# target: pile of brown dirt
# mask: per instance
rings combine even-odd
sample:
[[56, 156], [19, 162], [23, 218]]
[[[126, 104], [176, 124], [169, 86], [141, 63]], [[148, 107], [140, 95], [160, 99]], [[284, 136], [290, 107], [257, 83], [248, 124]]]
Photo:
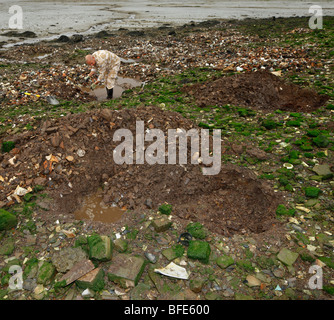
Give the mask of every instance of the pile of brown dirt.
[[202, 107], [215, 105], [220, 106], [228, 104], [243, 107], [249, 107], [263, 110], [264, 111], [272, 111], [277, 109], [290, 111], [309, 112], [313, 111], [322, 106], [330, 98], [325, 95], [320, 95], [314, 90], [306, 88], [302, 88], [297, 85], [286, 82], [274, 74], [264, 71], [235, 74], [231, 76], [225, 76], [209, 82], [188, 86], [184, 86], [182, 90], [195, 97], [198, 106]]
[[[117, 129], [129, 129], [132, 133], [135, 141], [137, 120], [145, 121], [145, 130], [156, 128], [161, 130], [168, 136], [168, 129], [182, 128], [186, 131], [194, 127], [193, 122], [184, 118], [179, 113], [163, 111], [159, 108], [151, 106], [134, 109], [115, 111], [107, 109], [72, 115], [54, 120], [45, 121], [38, 130], [11, 137], [16, 143], [15, 149], [0, 156], [0, 175], [3, 181], [0, 201], [6, 202], [11, 195], [12, 202], [16, 201], [13, 192], [17, 186], [24, 188], [33, 187], [37, 184], [46, 186], [46, 190], [56, 203], [52, 211], [47, 214], [72, 213], [79, 206], [84, 196], [96, 192], [97, 188], [104, 184], [104, 202], [108, 205], [114, 204], [136, 210], [151, 208], [155, 210], [165, 202], [172, 204], [173, 214], [183, 219], [201, 222], [211, 231], [227, 235], [242, 232], [251, 232], [258, 233], [268, 230], [275, 221], [275, 211], [279, 203], [285, 203], [282, 195], [275, 193], [268, 182], [257, 178], [251, 170], [231, 165], [222, 166], [219, 174], [211, 176], [203, 175], [201, 169], [203, 165], [189, 164], [184, 165], [176, 164], [155, 165], [143, 164], [128, 164], [119, 165], [114, 162], [113, 151], [121, 142], [113, 141], [114, 134]], [[145, 142], [146, 147], [153, 142]]]

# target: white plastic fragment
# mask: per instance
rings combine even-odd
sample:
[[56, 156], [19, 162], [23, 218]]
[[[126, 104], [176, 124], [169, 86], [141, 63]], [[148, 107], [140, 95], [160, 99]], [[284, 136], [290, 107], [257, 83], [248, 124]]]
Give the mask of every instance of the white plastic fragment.
[[289, 170], [293, 168], [293, 165], [289, 163], [284, 163], [283, 166], [284, 167]]
[[94, 293], [88, 288], [86, 289], [82, 292], [82, 296], [85, 297], [93, 297], [94, 295]]
[[155, 272], [171, 277], [179, 279], [183, 279], [187, 280], [189, 277], [189, 275], [186, 269], [175, 264], [176, 263], [170, 262], [166, 267], [158, 269], [154, 269]]

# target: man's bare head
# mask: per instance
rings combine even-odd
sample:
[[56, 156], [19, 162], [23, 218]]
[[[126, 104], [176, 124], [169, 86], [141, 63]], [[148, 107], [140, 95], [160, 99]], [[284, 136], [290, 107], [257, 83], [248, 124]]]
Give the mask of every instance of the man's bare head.
[[95, 59], [93, 55], [86, 55], [85, 59], [86, 63], [86, 64], [90, 65], [94, 65], [96, 64]]

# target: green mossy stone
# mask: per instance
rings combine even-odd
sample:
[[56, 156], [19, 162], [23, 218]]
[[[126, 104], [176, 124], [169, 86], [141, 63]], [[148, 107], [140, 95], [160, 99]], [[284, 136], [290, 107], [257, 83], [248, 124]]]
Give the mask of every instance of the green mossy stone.
[[16, 216], [3, 209], [0, 209], [0, 231], [5, 230], [9, 230], [15, 227], [16, 227], [18, 221]]
[[131, 290], [130, 297], [131, 300], [145, 300], [147, 299], [147, 295], [149, 292], [151, 288], [151, 286], [145, 283], [138, 283], [138, 285], [134, 288]]
[[196, 293], [197, 293], [201, 292], [204, 285], [206, 281], [205, 279], [201, 278], [198, 278], [190, 280], [189, 286], [192, 291]]
[[222, 299], [221, 295], [216, 292], [210, 291], [209, 292], [205, 294], [205, 299], [208, 300], [222, 300]]
[[287, 121], [286, 124], [287, 126], [292, 127], [299, 127], [301, 126], [301, 122], [297, 120], [289, 120], [291, 121]]
[[11, 141], [3, 141], [2, 144], [1, 151], [4, 153], [9, 152], [13, 149], [15, 148], [15, 142]]
[[228, 267], [233, 264], [234, 264], [234, 259], [232, 257], [225, 255], [218, 257], [216, 260], [217, 265], [221, 268], [224, 269]]
[[313, 138], [313, 142], [317, 147], [322, 148], [326, 148], [329, 144], [330, 143], [326, 136], [322, 135], [319, 135], [315, 138]]
[[37, 283], [45, 285], [49, 284], [52, 280], [53, 277], [55, 276], [56, 270], [55, 266], [52, 263], [48, 262], [44, 262], [40, 267], [38, 271], [37, 278]]
[[252, 262], [248, 260], [240, 260], [236, 262], [236, 265], [241, 268], [245, 270], [246, 271], [250, 272], [255, 270], [256, 269], [252, 266]]
[[23, 279], [30, 279], [35, 278], [38, 272], [38, 263], [39, 263], [37, 258], [31, 258], [26, 262], [25, 267], [23, 273]]
[[254, 300], [254, 298], [253, 297], [249, 295], [245, 295], [240, 293], [236, 293], [235, 296], [235, 300]]
[[108, 261], [112, 259], [113, 244], [111, 240], [108, 236], [101, 236], [97, 234], [93, 234], [87, 238], [87, 241], [89, 249], [89, 255], [90, 259], [99, 261], [103, 262], [104, 261]]
[[265, 120], [262, 122], [262, 126], [263, 126], [268, 130], [274, 129], [280, 125], [280, 124], [272, 120]]
[[124, 239], [120, 238], [115, 240], [114, 241], [114, 247], [117, 252], [123, 253], [127, 251], [128, 247], [128, 242]]
[[170, 215], [172, 211], [172, 205], [168, 204], [162, 204], [158, 209], [161, 214]]
[[306, 188], [305, 189], [305, 196], [311, 198], [318, 198], [319, 195], [321, 191], [319, 188], [315, 187], [308, 187]]
[[194, 222], [196, 223], [191, 223], [187, 225], [186, 229], [191, 235], [197, 239], [205, 239], [205, 238], [207, 235], [207, 233], [203, 226], [203, 225], [198, 222]]
[[288, 266], [292, 266], [296, 260], [298, 258], [299, 254], [292, 251], [286, 248], [282, 248], [277, 256], [278, 260], [279, 260], [284, 264]]
[[156, 219], [152, 221], [152, 226], [154, 227], [155, 231], [159, 233], [159, 232], [163, 232], [167, 230], [171, 227], [172, 223], [173, 222], [165, 218], [159, 218], [161, 219]]
[[168, 248], [166, 249], [161, 252], [169, 261], [171, 261], [177, 258], [182, 256], [185, 250], [183, 246], [178, 244], [177, 244], [170, 248]]
[[281, 204], [279, 205], [278, 206], [276, 212], [277, 216], [283, 216], [281, 215], [290, 216], [294, 216], [295, 212], [295, 210], [293, 209], [288, 209], [284, 206], [286, 205]]
[[324, 287], [323, 285], [323, 290], [329, 294], [332, 295], [334, 295], [334, 286], [326, 285]]
[[14, 241], [12, 238], [7, 238], [3, 240], [0, 245], [0, 255], [11, 255], [13, 252], [15, 248]]
[[322, 256], [317, 258], [320, 260], [324, 263], [329, 267], [333, 269], [334, 269], [334, 259], [330, 257], [328, 257]]
[[204, 241], [196, 240], [194, 240], [189, 242], [189, 246], [187, 252], [187, 256], [192, 259], [196, 259], [204, 263], [208, 263], [211, 250], [209, 243]]

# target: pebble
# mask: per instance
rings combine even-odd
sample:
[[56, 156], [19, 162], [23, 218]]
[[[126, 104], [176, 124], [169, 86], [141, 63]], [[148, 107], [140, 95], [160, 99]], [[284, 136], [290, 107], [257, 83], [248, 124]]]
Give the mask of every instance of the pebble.
[[157, 258], [154, 254], [147, 252], [145, 252], [145, 256], [152, 264], [153, 262], [153, 264], [157, 262]]

